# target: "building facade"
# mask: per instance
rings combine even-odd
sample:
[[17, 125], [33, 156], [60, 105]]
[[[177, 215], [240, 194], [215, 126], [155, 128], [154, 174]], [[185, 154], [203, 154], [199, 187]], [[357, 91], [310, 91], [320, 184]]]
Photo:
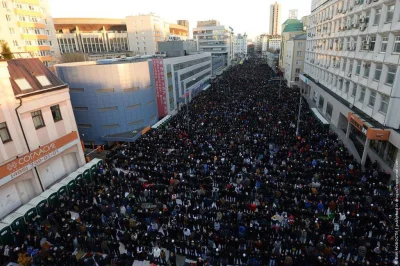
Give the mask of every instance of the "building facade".
[[303, 27], [303, 23], [300, 21], [296, 19], [288, 19], [283, 23], [282, 27], [283, 29], [281, 37], [282, 39], [280, 50], [280, 53], [279, 66], [283, 72], [285, 72], [287, 53], [287, 49], [286, 42], [290, 39], [297, 35], [304, 33]]
[[[128, 34], [130, 49], [140, 55], [155, 55], [158, 51], [158, 42], [168, 40], [170, 33], [170, 27], [169, 23], [160, 17], [154, 14], [150, 14], [148, 15], [144, 15], [130, 16], [126, 17], [126, 22]], [[176, 25], [177, 28], [180, 25]]]
[[198, 47], [199, 51], [206, 52], [210, 52], [214, 56], [223, 56], [226, 66], [230, 66], [231, 62], [234, 58], [234, 33], [232, 27], [221, 26], [219, 22], [214, 20], [209, 21], [198, 21], [197, 28], [193, 28], [193, 37], [198, 43]]
[[325, 3], [318, 1], [312, 1], [312, 13], [310, 17], [310, 26], [307, 32], [306, 58], [303, 82], [304, 87], [318, 105], [321, 111], [331, 122], [334, 126], [346, 132], [346, 139], [350, 138], [355, 145], [361, 145], [360, 153], [361, 161], [364, 165], [368, 158], [378, 161], [382, 168], [394, 172], [398, 161], [400, 144], [399, 140], [400, 112], [400, 38], [398, 33], [400, 29], [400, 1], [341, 1], [337, 0]]
[[284, 75], [287, 82], [287, 87], [299, 87], [300, 79], [299, 80], [300, 74], [303, 74], [306, 42], [307, 35], [305, 34], [295, 36], [287, 41], [287, 52], [286, 65]]
[[76, 52], [86, 54], [89, 60], [93, 58], [101, 59], [105, 57], [116, 57], [126, 54], [130, 49], [128, 42], [128, 36], [125, 21], [121, 19], [77, 18], [54, 18], [54, 24], [57, 34], [57, 40], [61, 54], [76, 53]]
[[212, 60], [210, 53], [201, 53], [184, 56], [165, 58], [153, 59], [149, 62], [150, 64], [151, 75], [156, 85], [156, 94], [158, 109], [158, 117], [161, 118], [167, 115], [175, 115], [181, 106], [190, 101], [205, 88], [209, 85], [212, 72]]
[[270, 38], [268, 38], [268, 50], [272, 51], [276, 51], [281, 50], [281, 44], [282, 40], [281, 36], [270, 36]]
[[0, 219], [12, 211], [36, 196], [67, 175], [85, 164], [84, 156], [71, 104], [68, 86], [59, 80], [40, 60], [36, 59], [17, 59], [0, 62], [0, 123]]
[[245, 32], [242, 36], [242, 34], [238, 34], [235, 38], [234, 52], [235, 56], [243, 56], [247, 55], [247, 35]]
[[[170, 23], [169, 26], [169, 37], [175, 37], [176, 39], [183, 40], [188, 40], [189, 38], [189, 30], [188, 26], [178, 24]], [[185, 22], [184, 24], [186, 24]]]
[[51, 66], [59, 61], [60, 57], [60, 52], [57, 44], [57, 40], [54, 28], [53, 20], [50, 13], [50, 9], [47, 0], [20, 0], [16, 1], [8, 0], [3, 0], [0, 9], [0, 39], [6, 41], [15, 58], [28, 57], [33, 57], [38, 58], [47, 66]]
[[289, 10], [289, 14], [288, 19], [298, 19], [298, 10], [296, 9], [292, 9], [294, 10]]
[[281, 5], [277, 2], [273, 3], [275, 4], [270, 5], [270, 13], [269, 30], [269, 34], [272, 35], [280, 35], [281, 33]]
[[58, 77], [70, 86], [71, 101], [76, 119], [78, 131], [85, 144], [104, 144], [115, 141], [133, 141], [140, 136], [139, 132], [148, 126], [152, 125], [158, 121], [157, 116], [157, 108], [156, 97], [149, 70], [149, 66], [148, 59], [121, 59], [119, 60], [108, 60], [93, 62], [87, 62], [60, 64], [55, 66], [56, 73]]

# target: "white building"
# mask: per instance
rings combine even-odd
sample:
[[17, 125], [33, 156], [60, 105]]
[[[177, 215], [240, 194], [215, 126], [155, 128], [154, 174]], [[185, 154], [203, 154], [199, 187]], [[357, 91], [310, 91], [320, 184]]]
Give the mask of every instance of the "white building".
[[312, 13], [310, 17], [310, 25], [307, 32], [306, 62], [304, 71], [306, 75], [302, 77], [304, 89], [334, 126], [346, 132], [345, 140], [351, 139], [355, 145], [364, 146], [359, 155], [364, 165], [368, 156], [372, 161], [377, 160], [382, 168], [393, 172], [399, 156], [400, 140], [399, 130], [400, 124], [400, 70], [399, 66], [400, 58], [400, 0], [390, 1], [359, 1], [337, 0], [327, 2], [314, 0], [312, 4]]
[[269, 30], [269, 34], [272, 35], [280, 35], [281, 33], [281, 5], [277, 2], [273, 3], [275, 4], [270, 5], [270, 13]]
[[[150, 66], [154, 68], [151, 74], [154, 81], [159, 109], [159, 117], [163, 117], [168, 114], [173, 115], [177, 113], [180, 107], [189, 100], [189, 102], [199, 93], [209, 85], [212, 72], [212, 62], [211, 53], [202, 53], [168, 58], [151, 59]], [[161, 65], [162, 71], [159, 71]]]
[[281, 36], [271, 36], [268, 40], [268, 49], [270, 50], [274, 50], [274, 51], [282, 49], [281, 48], [281, 43], [282, 41]]
[[61, 81], [37, 58], [17, 59], [0, 62], [0, 123], [0, 218], [2, 218], [20, 206], [26, 203], [52, 185], [85, 164], [84, 154], [78, 133], [76, 123], [71, 104], [68, 86]]
[[218, 21], [198, 21], [197, 28], [193, 28], [193, 38], [198, 41], [199, 51], [210, 52], [214, 56], [222, 56], [225, 58], [225, 62], [226, 66], [230, 66], [231, 62], [234, 58], [234, 40], [235, 38], [232, 27], [221, 26]]
[[303, 73], [306, 41], [307, 34], [302, 34], [296, 36], [292, 38], [287, 41], [287, 54], [286, 62], [285, 71], [284, 75], [287, 82], [287, 87], [299, 87], [299, 76]]
[[47, 0], [16, 1], [8, 0], [4, 0], [0, 6], [0, 40], [6, 41], [15, 58], [26, 57], [31, 57], [39, 58], [46, 66], [50, 66], [58, 62], [60, 58], [60, 53], [56, 37], [53, 21], [50, 13], [50, 9]]
[[244, 35], [238, 34], [235, 39], [234, 52], [235, 55], [247, 55], [247, 34], [245, 33]]
[[154, 14], [145, 15], [129, 16], [126, 17], [126, 25], [128, 34], [128, 38], [130, 50], [138, 54], [143, 55], [154, 55], [158, 51], [158, 47], [157, 42], [162, 41], [168, 40], [170, 33], [169, 23], [164, 20], [158, 16]]

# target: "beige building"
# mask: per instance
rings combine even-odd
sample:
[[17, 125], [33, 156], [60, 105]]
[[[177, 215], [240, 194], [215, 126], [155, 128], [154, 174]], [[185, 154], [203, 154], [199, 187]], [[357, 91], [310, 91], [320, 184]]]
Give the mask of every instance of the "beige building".
[[275, 4], [270, 5], [270, 15], [269, 30], [269, 34], [272, 35], [280, 35], [281, 33], [281, 5], [277, 2], [273, 3]]
[[157, 42], [162, 41], [168, 40], [170, 33], [169, 23], [164, 20], [158, 16], [154, 14], [145, 15], [131, 16], [126, 17], [126, 24], [127, 28], [130, 47], [132, 51], [137, 53], [141, 55], [155, 55], [158, 51], [158, 46]]
[[281, 36], [282, 40], [280, 49], [279, 64], [280, 69], [285, 73], [287, 54], [287, 41], [297, 35], [304, 33], [303, 28], [303, 23], [300, 21], [296, 19], [287, 19], [282, 25], [283, 30]]
[[287, 54], [286, 62], [285, 71], [284, 75], [287, 82], [288, 87], [299, 87], [299, 76], [303, 73], [304, 65], [305, 51], [307, 35], [305, 34], [301, 34], [289, 39], [286, 44]]
[[44, 190], [81, 166], [85, 164], [84, 156], [71, 104], [68, 86], [58, 79], [39, 59], [33, 58], [29, 59], [17, 59], [0, 62], [0, 196], [0, 219], [44, 191]]
[[60, 52], [57, 43], [53, 21], [50, 13], [50, 9], [47, 0], [20, 0], [16, 1], [8, 0], [3, 0], [0, 6], [0, 39], [7, 42], [15, 58], [24, 57], [32, 57], [39, 58], [46, 66], [50, 66], [58, 62], [60, 58]]

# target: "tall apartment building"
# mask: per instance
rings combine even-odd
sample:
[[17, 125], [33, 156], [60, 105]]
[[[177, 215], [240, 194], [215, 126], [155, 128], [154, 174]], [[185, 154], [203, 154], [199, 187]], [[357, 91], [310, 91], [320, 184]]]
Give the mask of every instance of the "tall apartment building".
[[54, 18], [54, 26], [56, 30], [57, 41], [59, 45], [61, 54], [65, 54], [77, 52], [83, 53], [88, 55], [88, 59], [101, 59], [105, 57], [114, 57], [124, 55], [129, 51], [128, 36], [125, 22], [123, 19], [87, 18]]
[[394, 172], [398, 169], [400, 141], [400, 70], [399, 66], [400, 58], [400, 1], [371, 0], [361, 1], [337, 0], [327, 2], [313, 0], [312, 5], [312, 13], [310, 17], [310, 26], [307, 32], [305, 75], [301, 78], [303, 87], [321, 111], [331, 122], [334, 126], [346, 132], [345, 141], [351, 140], [356, 146], [361, 146], [359, 154], [364, 165], [368, 156], [372, 161], [377, 160], [383, 169]]
[[56, 182], [85, 164], [84, 154], [82, 149], [72, 108], [68, 86], [61, 81], [37, 58], [5, 60], [0, 62], [0, 196], [0, 219], [21, 205], [28, 202]]
[[148, 15], [144, 15], [130, 16], [126, 17], [126, 24], [128, 33], [129, 43], [131, 50], [141, 55], [155, 55], [158, 51], [158, 42], [168, 40], [170, 33], [169, 23], [153, 13]]
[[269, 34], [272, 35], [280, 35], [281, 33], [281, 5], [277, 2], [273, 3], [275, 4], [270, 5], [270, 13], [269, 30]]
[[292, 9], [294, 10], [289, 10], [289, 14], [288, 19], [298, 19], [298, 10], [296, 9]]
[[240, 55], [247, 55], [247, 35], [245, 32], [242, 36], [242, 34], [238, 34], [235, 38], [234, 51], [235, 56]]
[[38, 58], [47, 66], [51, 66], [59, 60], [60, 54], [55, 33], [53, 21], [50, 13], [50, 9], [47, 0], [6, 0], [1, 1], [0, 12], [0, 39], [7, 42], [12, 52], [16, 58], [23, 57], [33, 57]]
[[305, 51], [307, 34], [302, 34], [293, 37], [286, 42], [287, 50], [287, 56], [285, 70], [284, 75], [287, 82], [287, 87], [299, 87], [299, 76], [303, 73], [304, 65]]
[[234, 40], [235, 38], [233, 30], [231, 27], [223, 26], [216, 20], [212, 20], [208, 21], [198, 21], [197, 28], [193, 28], [193, 38], [198, 41], [199, 51], [210, 52], [214, 56], [223, 56], [226, 66], [230, 66], [231, 62], [234, 58]]

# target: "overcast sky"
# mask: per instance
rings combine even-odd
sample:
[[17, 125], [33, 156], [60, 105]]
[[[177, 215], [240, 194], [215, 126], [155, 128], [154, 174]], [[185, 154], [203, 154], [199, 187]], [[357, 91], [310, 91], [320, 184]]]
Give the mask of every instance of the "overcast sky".
[[[66, 1], [56, 0], [49, 0], [53, 18], [65, 17], [114, 18], [123, 18], [129, 15], [147, 14], [152, 12], [160, 16], [170, 22], [175, 22], [180, 19], [189, 20], [190, 26], [190, 33], [196, 25], [196, 21], [203, 20], [215, 19], [220, 21], [221, 25], [231, 26], [234, 30], [235, 34], [247, 32], [250, 38], [254, 38], [257, 35], [268, 32], [269, 28], [269, 5], [276, 1], [270, 0], [250, 0], [238, 1], [216, 0], [202, 0], [198, 1], [188, 0], [85, 0], [70, 0]], [[299, 19], [303, 16], [310, 14], [311, 6], [311, 0], [280, 0], [282, 7], [282, 11], [281, 24], [288, 18], [289, 9], [298, 9], [299, 13]]]

